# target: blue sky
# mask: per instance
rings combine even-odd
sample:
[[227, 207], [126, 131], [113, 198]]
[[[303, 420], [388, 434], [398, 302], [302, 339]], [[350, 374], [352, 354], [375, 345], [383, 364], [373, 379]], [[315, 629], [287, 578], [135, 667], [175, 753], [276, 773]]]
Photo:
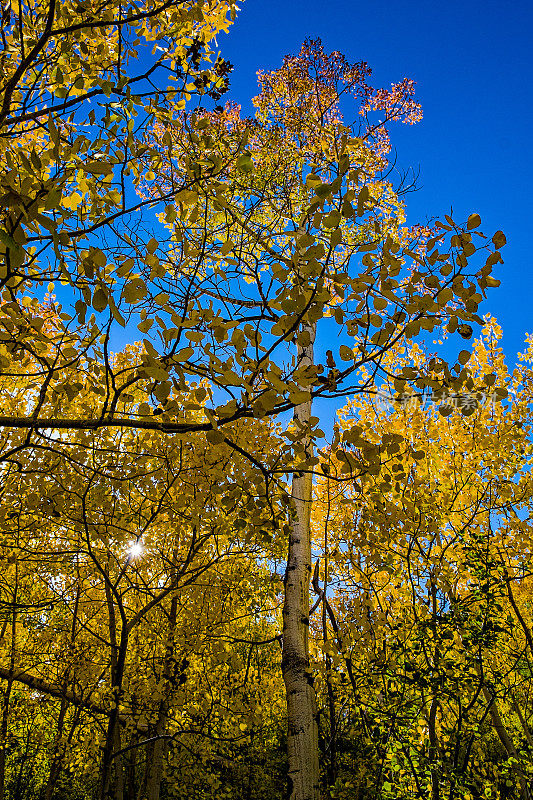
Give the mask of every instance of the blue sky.
[[502, 228], [509, 242], [502, 252], [506, 263], [493, 273], [503, 282], [500, 288], [491, 291], [480, 312], [494, 314], [503, 327], [505, 350], [511, 366], [527, 332], [533, 332], [532, 296], [533, 292], [533, 172], [531, 148], [533, 136], [533, 7], [529, 2], [500, 0], [448, 0], [444, 3], [387, 1], [356, 3], [338, 0], [323, 3], [316, 0], [245, 0], [228, 36], [218, 39], [223, 55], [236, 65], [228, 98], [241, 103], [244, 110], [250, 110], [249, 98], [256, 93], [256, 70], [277, 68], [285, 54], [297, 52], [305, 36], [321, 37], [327, 50], [340, 50], [352, 61], [366, 60], [374, 71], [369, 83], [383, 87], [409, 76], [417, 82], [417, 96], [424, 109], [424, 119], [415, 126], [395, 126], [390, 133], [400, 167], [420, 169], [419, 190], [407, 198], [409, 223], [448, 213], [451, 206], [460, 221], [474, 211], [482, 216], [482, 230], [488, 234]]

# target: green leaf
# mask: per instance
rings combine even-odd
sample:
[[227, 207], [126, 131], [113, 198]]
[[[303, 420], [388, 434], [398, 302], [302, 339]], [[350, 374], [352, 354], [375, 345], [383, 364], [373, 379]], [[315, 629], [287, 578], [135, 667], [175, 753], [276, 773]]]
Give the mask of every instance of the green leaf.
[[329, 228], [334, 228], [340, 224], [341, 215], [339, 211], [335, 209], [329, 212], [323, 219], [323, 223], [324, 227]]
[[339, 349], [339, 353], [341, 360], [345, 361], [349, 361], [353, 360], [354, 356], [352, 348], [345, 345], [341, 345]]
[[498, 230], [491, 239], [496, 248], [502, 248], [506, 243], [506, 237], [502, 230]]
[[364, 212], [365, 208], [365, 203], [369, 200], [370, 196], [369, 190], [367, 185], [364, 185], [361, 189], [358, 196], [357, 205], [357, 216], [362, 216]]
[[194, 354], [194, 349], [191, 347], [185, 347], [176, 352], [174, 356], [174, 360], [178, 362], [184, 362], [191, 358]]
[[303, 403], [309, 402], [311, 398], [311, 394], [306, 391], [297, 389], [290, 392], [289, 397], [290, 402], [295, 405], [299, 405]]
[[307, 347], [310, 345], [311, 339], [309, 331], [303, 330], [298, 334], [297, 339], [299, 345], [303, 347]]
[[75, 308], [80, 324], [83, 324], [85, 321], [85, 317], [87, 309], [87, 306], [85, 302], [81, 300], [77, 300], [75, 304]]
[[152, 326], [154, 321], [150, 318], [146, 318], [146, 319], [140, 322], [137, 326], [138, 330], [143, 333], [147, 333], [150, 329]]
[[342, 241], [342, 232], [340, 228], [336, 228], [331, 234], [330, 239], [331, 246], [334, 247], [338, 246]]
[[331, 185], [329, 184], [321, 183], [320, 185], [316, 186], [314, 190], [316, 195], [321, 199], [326, 198], [331, 192]]
[[470, 325], [466, 324], [462, 324], [458, 326], [457, 330], [458, 332], [463, 338], [468, 339], [473, 335], [473, 329]]
[[321, 178], [315, 174], [313, 173], [309, 173], [306, 177], [305, 182], [307, 186], [311, 187], [311, 188], [320, 184], [321, 184]]
[[94, 309], [98, 312], [103, 312], [108, 304], [108, 299], [107, 294], [104, 289], [98, 288], [94, 293], [92, 300], [92, 305]]
[[467, 230], [471, 230], [478, 227], [481, 223], [481, 218], [479, 214], [475, 213], [471, 214], [468, 218], [467, 225]]
[[0, 241], [8, 247], [14, 249], [20, 249], [19, 245], [15, 242], [11, 236], [4, 231], [0, 229]]
[[124, 289], [123, 294], [125, 301], [130, 304], [136, 303], [146, 295], [147, 289], [145, 283], [141, 278], [137, 277], [127, 284]]
[[207, 441], [211, 444], [220, 444], [224, 442], [225, 436], [221, 431], [217, 430], [208, 430], [206, 433], [206, 437]]
[[92, 161], [85, 164], [81, 164], [81, 168], [86, 172], [96, 175], [107, 175], [112, 174], [113, 170], [112, 166], [108, 163], [103, 161]]
[[126, 322], [119, 311], [114, 301], [112, 294], [110, 294], [108, 298], [109, 306], [111, 311], [114, 318], [122, 327], [126, 327]]
[[59, 143], [59, 133], [57, 128], [54, 123], [51, 113], [48, 118], [48, 129], [53, 142], [57, 146]]
[[451, 406], [443, 405], [438, 408], [440, 415], [441, 415], [445, 417], [449, 415], [453, 412], [453, 407]]
[[239, 156], [236, 162], [236, 168], [242, 172], [247, 173], [253, 171], [254, 167], [254, 163], [250, 154], [246, 153]]

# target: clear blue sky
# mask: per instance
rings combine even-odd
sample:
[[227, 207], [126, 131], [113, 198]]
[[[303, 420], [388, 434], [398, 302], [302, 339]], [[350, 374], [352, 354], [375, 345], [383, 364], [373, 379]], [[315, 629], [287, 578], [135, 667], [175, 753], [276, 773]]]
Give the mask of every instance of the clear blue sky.
[[504, 329], [504, 347], [511, 366], [527, 332], [533, 332], [532, 298], [533, 294], [533, 4], [524, 0], [449, 0], [442, 2], [386, 0], [355, 3], [344, 0], [245, 0], [228, 36], [218, 39], [223, 55], [236, 65], [228, 97], [242, 104], [244, 110], [250, 111], [249, 98], [256, 93], [256, 70], [277, 68], [285, 54], [297, 52], [305, 36], [321, 37], [327, 50], [340, 50], [352, 61], [366, 60], [373, 69], [371, 85], [387, 86], [408, 76], [417, 82], [417, 96], [423, 107], [424, 119], [415, 126], [395, 126], [391, 132], [400, 167], [420, 169], [419, 191], [407, 197], [410, 224], [447, 213], [452, 205], [458, 220], [475, 211], [481, 215], [484, 233], [503, 229], [509, 241], [503, 252], [505, 263], [494, 273], [502, 282], [501, 288], [492, 290], [479, 311], [494, 314]]

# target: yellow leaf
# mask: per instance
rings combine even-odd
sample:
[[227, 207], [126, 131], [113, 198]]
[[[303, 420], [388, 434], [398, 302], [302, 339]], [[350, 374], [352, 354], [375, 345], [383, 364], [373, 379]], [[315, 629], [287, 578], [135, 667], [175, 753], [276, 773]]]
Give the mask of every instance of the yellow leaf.
[[66, 208], [75, 209], [79, 206], [82, 201], [82, 196], [76, 192], [70, 195], [62, 200], [62, 206]]

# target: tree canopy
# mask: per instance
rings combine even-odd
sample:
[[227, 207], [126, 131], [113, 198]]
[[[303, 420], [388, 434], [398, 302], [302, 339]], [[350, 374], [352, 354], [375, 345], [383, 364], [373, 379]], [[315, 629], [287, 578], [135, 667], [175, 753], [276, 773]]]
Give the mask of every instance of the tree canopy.
[[119, 3], [32, 1], [3, 9], [0, 123], [0, 458], [2, 481], [0, 492], [0, 798], [151, 800], [178, 798], [425, 798], [531, 797], [530, 659], [533, 655], [529, 562], [531, 342], [517, 371], [507, 371], [496, 320], [478, 315], [506, 241], [504, 233], [484, 234], [479, 215], [406, 225], [407, 187], [391, 158], [394, 124], [416, 124], [422, 113], [409, 78], [384, 89], [371, 86], [371, 69], [311, 40], [271, 72], [260, 72], [252, 117], [225, 99], [232, 67], [218, 50], [218, 34], [227, 30], [238, 10], [232, 1]]

